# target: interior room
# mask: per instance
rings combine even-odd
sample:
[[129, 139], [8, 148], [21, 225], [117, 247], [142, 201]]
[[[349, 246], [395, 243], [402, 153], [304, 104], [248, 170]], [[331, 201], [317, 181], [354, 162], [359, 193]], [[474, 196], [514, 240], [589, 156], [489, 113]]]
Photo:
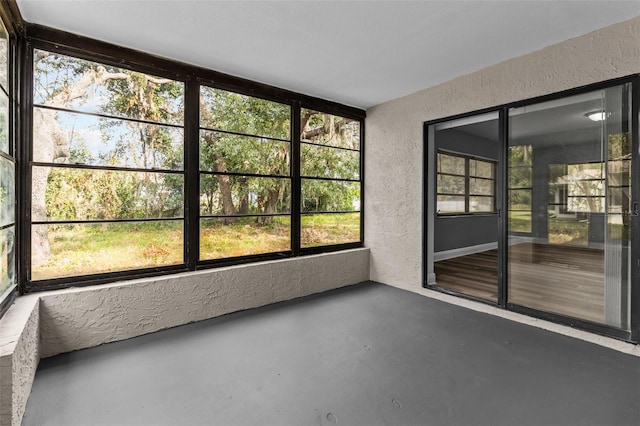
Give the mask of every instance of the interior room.
[[640, 416], [640, 172], [640, 3], [627, 1], [516, 2], [384, 1], [346, 2], [6, 0], [0, 6], [0, 425], [541, 425], [638, 425]]

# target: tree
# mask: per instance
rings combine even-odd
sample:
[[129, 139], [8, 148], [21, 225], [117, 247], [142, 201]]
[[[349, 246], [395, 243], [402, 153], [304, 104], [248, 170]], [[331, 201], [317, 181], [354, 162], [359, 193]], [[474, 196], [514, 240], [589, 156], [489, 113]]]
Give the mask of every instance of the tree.
[[[183, 84], [174, 81], [43, 51], [36, 51], [34, 58], [35, 70], [34, 93], [34, 161], [44, 164], [32, 167], [32, 216], [34, 221], [58, 220], [69, 221], [181, 217], [184, 204], [184, 176], [181, 172], [184, 166], [183, 133], [184, 105]], [[291, 212], [291, 140], [290, 106], [262, 99], [202, 86], [200, 104], [200, 170], [211, 173], [202, 173], [200, 180], [200, 210], [203, 215], [233, 216], [224, 221], [231, 224], [238, 215], [256, 216], [255, 226], [269, 225], [274, 214]], [[303, 109], [301, 136], [304, 142], [301, 150], [303, 175], [330, 178], [335, 180], [304, 180], [303, 206], [304, 211], [352, 211], [359, 201], [359, 183], [347, 181], [359, 178], [359, 122]], [[47, 226], [33, 226], [32, 266], [46, 261], [50, 254]], [[44, 166], [64, 162], [71, 167]], [[94, 168], [74, 166], [81, 164], [98, 166]]]
[[[99, 118], [103, 143], [111, 149], [95, 158], [85, 149], [70, 150], [71, 143], [82, 148], [82, 138], [71, 129], [61, 124], [63, 109], [80, 110], [150, 121], [181, 120], [181, 91], [178, 83], [112, 67], [42, 51], [35, 51], [34, 103], [48, 108], [34, 108], [34, 161], [46, 163], [64, 162], [145, 168], [175, 168], [182, 160], [182, 147], [174, 149], [169, 131], [163, 127], [136, 121], [122, 121]], [[32, 173], [32, 213], [35, 220], [44, 220], [49, 217], [65, 220], [72, 219], [160, 217], [169, 200], [182, 205], [182, 182], [174, 178], [172, 183], [158, 173], [141, 173], [137, 179], [134, 173], [124, 173], [115, 171], [98, 173], [86, 170], [34, 167]], [[36, 265], [46, 260], [50, 253], [47, 226], [33, 227], [32, 246], [32, 264]]]

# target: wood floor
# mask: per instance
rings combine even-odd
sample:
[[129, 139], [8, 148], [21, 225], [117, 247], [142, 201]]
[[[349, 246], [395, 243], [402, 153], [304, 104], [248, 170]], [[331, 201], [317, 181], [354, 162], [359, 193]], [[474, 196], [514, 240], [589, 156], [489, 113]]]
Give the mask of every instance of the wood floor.
[[497, 257], [497, 250], [490, 250], [484, 252], [458, 257], [437, 262], [435, 262], [434, 267], [437, 285], [445, 289], [495, 302], [497, 303], [498, 282], [497, 273], [498, 266]]
[[[604, 254], [603, 250], [573, 247], [525, 243], [511, 246], [509, 250], [508, 293], [509, 302], [543, 311], [550, 312], [600, 323], [604, 323]], [[442, 261], [435, 263], [436, 282], [439, 287], [491, 301], [497, 302], [497, 249], [484, 252]]]

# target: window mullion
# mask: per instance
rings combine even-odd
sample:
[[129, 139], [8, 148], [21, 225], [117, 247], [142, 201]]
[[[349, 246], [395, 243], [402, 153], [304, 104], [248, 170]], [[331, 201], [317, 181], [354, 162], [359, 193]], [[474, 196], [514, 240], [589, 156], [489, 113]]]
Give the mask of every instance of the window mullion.
[[470, 160], [469, 158], [465, 158], [465, 213], [470, 213]]
[[301, 241], [301, 178], [300, 174], [301, 146], [300, 138], [301, 132], [301, 107], [298, 101], [291, 107], [292, 133], [290, 136], [291, 140], [291, 186], [292, 190], [291, 203], [291, 246], [294, 256], [300, 255]]

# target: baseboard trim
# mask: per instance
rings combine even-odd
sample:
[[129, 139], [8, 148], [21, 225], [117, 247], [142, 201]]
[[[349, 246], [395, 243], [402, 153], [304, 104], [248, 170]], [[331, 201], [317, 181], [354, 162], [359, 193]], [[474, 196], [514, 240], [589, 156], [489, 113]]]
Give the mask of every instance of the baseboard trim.
[[434, 262], [445, 260], [458, 257], [482, 252], [499, 248], [497, 242], [492, 242], [490, 243], [482, 244], [443, 251], [437, 252], [434, 253]]

